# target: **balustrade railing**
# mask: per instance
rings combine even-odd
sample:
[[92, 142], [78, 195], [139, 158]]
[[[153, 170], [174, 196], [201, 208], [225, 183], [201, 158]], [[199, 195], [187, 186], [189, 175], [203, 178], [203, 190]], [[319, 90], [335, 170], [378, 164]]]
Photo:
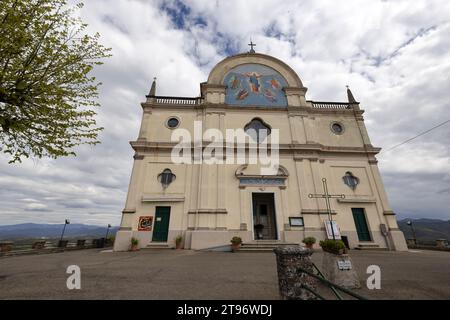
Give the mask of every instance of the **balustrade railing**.
[[155, 103], [157, 104], [161, 104], [182, 105], [199, 105], [203, 103], [204, 99], [200, 97], [193, 98], [187, 97], [180, 97], [160, 96], [148, 96], [148, 98], [153, 98]]
[[349, 109], [351, 108], [351, 104], [350, 103], [342, 102], [321, 102], [311, 101], [313, 108], [324, 109]]
[[[183, 97], [161, 96], [147, 96], [148, 98], [153, 99], [153, 103], [159, 104], [180, 105], [199, 105], [204, 103], [204, 98], [200, 97]], [[351, 109], [351, 104], [344, 102], [324, 102], [310, 101], [313, 108], [322, 109]]]

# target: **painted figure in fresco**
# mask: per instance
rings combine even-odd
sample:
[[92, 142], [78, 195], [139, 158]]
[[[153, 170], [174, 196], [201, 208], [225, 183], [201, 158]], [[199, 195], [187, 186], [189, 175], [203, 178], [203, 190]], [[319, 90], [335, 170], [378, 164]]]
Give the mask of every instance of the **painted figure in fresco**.
[[237, 76], [235, 75], [233, 75], [230, 80], [229, 83], [229, 85], [233, 90], [238, 88], [240, 84], [240, 82]]
[[287, 105], [286, 97], [282, 89], [286, 84], [284, 79], [276, 71], [264, 66], [255, 64], [245, 64], [237, 67], [230, 71], [225, 78], [224, 83], [227, 87], [225, 102], [229, 104], [240, 105], [282, 106]]
[[250, 73], [248, 73], [247, 76], [249, 77], [249, 81], [251, 89], [253, 93], [260, 93], [260, 82], [259, 80], [260, 76], [258, 73], [254, 72]]
[[248, 95], [248, 91], [244, 89], [241, 89], [236, 95], [236, 100], [244, 100]]
[[273, 78], [269, 81], [271, 82], [269, 82], [273, 89], [280, 89], [281, 87], [280, 83], [274, 78]]
[[267, 100], [271, 102], [275, 102], [277, 101], [276, 94], [274, 93], [269, 89], [264, 89], [264, 95]]

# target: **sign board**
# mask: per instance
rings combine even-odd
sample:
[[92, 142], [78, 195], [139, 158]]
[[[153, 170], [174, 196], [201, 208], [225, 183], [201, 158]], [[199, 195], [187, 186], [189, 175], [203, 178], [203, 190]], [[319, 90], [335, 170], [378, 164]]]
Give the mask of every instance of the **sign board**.
[[387, 237], [389, 233], [388, 230], [387, 226], [384, 224], [380, 224], [380, 228], [381, 232], [383, 235], [383, 236]]
[[337, 262], [339, 270], [351, 270], [352, 268], [352, 264], [350, 260], [338, 260]]
[[334, 238], [340, 240], [341, 238], [340, 230], [338, 226], [336, 221], [325, 220], [325, 226], [327, 234], [328, 239], [333, 239], [333, 233], [331, 228], [333, 228], [334, 234]]
[[151, 231], [152, 229], [153, 217], [151, 216], [142, 216], [140, 217], [139, 218], [138, 231]]
[[289, 217], [289, 223], [291, 227], [303, 227], [304, 225], [304, 221], [302, 217]]

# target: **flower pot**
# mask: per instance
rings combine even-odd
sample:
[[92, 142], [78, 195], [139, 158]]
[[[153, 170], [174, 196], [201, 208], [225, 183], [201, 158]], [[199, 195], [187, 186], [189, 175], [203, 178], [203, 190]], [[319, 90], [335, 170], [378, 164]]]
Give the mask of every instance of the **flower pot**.
[[181, 243], [176, 243], [176, 249], [178, 250], [183, 249], [182, 243], [180, 242]]
[[313, 248], [313, 244], [306, 244], [306, 248], [312, 250]]
[[241, 247], [241, 246], [240, 242], [239, 244], [233, 244], [231, 245], [232, 249], [233, 253], [234, 252], [238, 251]]
[[139, 249], [138, 244], [133, 245], [132, 243], [131, 247], [131, 251], [138, 251]]

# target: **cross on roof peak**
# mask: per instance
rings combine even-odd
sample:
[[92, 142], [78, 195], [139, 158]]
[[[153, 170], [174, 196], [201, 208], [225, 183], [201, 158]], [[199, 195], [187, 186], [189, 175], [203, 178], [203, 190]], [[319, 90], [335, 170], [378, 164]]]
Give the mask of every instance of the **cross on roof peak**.
[[250, 43], [248, 44], [251, 48], [249, 52], [250, 53], [255, 53], [255, 51], [253, 47], [257, 45], [253, 43], [251, 39], [250, 38]]

